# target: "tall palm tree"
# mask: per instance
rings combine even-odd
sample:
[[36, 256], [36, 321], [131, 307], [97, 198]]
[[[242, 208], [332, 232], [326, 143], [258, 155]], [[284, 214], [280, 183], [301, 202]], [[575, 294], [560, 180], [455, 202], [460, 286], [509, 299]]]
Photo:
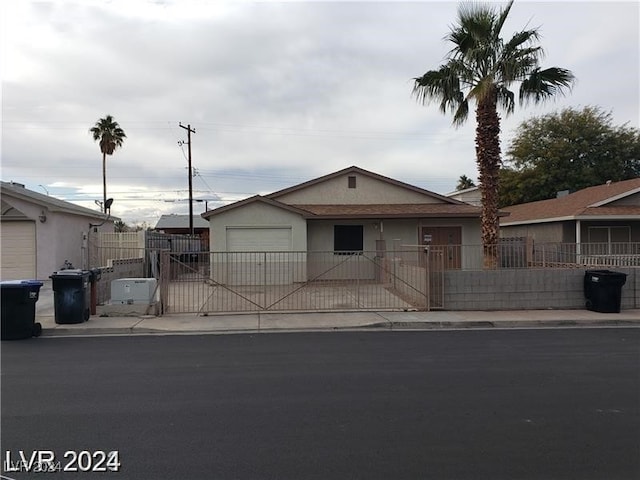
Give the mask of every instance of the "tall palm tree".
[[116, 148], [121, 147], [126, 136], [125, 132], [121, 128], [111, 115], [107, 115], [103, 118], [100, 118], [89, 131], [92, 134], [94, 141], [99, 141], [100, 150], [103, 155], [102, 165], [103, 185], [103, 198], [102, 209], [106, 214], [106, 203], [107, 199], [106, 188], [106, 156], [113, 154]]
[[515, 104], [515, 95], [511, 88], [514, 83], [519, 83], [519, 104], [531, 102], [539, 103], [571, 88], [575, 76], [568, 70], [556, 67], [541, 70], [539, 62], [544, 53], [538, 42], [540, 35], [537, 29], [519, 31], [509, 40], [505, 42], [500, 35], [514, 0], [512, 0], [502, 9], [497, 9], [492, 6], [472, 3], [459, 5], [457, 23], [453, 25], [445, 39], [453, 44], [444, 64], [414, 79], [413, 94], [422, 105], [437, 100], [442, 113], [452, 112], [454, 125], [459, 126], [466, 120], [469, 112], [469, 103], [476, 102], [476, 156], [482, 200], [482, 239], [486, 269], [497, 266], [496, 246], [499, 238], [498, 200], [498, 180], [501, 161], [499, 107], [509, 114], [513, 112]]

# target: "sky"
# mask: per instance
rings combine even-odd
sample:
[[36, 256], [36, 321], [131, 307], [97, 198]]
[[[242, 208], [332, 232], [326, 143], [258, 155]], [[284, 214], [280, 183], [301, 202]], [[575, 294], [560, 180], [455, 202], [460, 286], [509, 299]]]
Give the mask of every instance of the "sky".
[[[187, 131], [179, 126], [192, 126], [193, 215], [257, 194], [268, 194], [354, 165], [443, 195], [454, 190], [460, 175], [477, 180], [473, 113], [463, 127], [453, 127], [451, 116], [440, 113], [437, 105], [420, 105], [412, 95], [413, 79], [445, 63], [450, 46], [444, 39], [457, 16], [458, 2], [266, 1], [144, 0], [2, 1], [0, 62], [2, 113], [0, 172], [2, 180], [21, 183], [31, 190], [99, 210], [95, 202], [102, 200], [102, 154], [88, 131], [98, 119], [111, 114], [128, 135], [122, 147], [107, 159], [107, 197], [115, 199], [110, 212], [130, 225], [154, 226], [162, 214], [189, 214]], [[542, 67], [558, 66], [571, 70], [578, 79], [570, 93], [544, 105], [520, 107], [510, 116], [502, 115], [502, 151], [506, 150], [517, 126], [525, 120], [570, 107], [596, 106], [612, 114], [614, 125], [640, 126], [640, 5], [637, 1], [611, 2], [576, 1], [537, 2], [515, 1], [503, 31], [505, 38], [524, 28], [539, 28], [545, 55]]]

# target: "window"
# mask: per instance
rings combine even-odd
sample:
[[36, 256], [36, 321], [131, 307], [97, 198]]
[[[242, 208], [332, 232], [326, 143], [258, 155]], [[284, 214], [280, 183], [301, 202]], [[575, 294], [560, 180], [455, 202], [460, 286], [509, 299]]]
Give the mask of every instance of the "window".
[[595, 226], [588, 228], [588, 236], [589, 248], [596, 254], [622, 254], [627, 252], [631, 238], [631, 230], [629, 226]]
[[356, 187], [356, 176], [349, 176], [348, 179], [348, 188], [352, 188], [355, 189]]
[[334, 250], [336, 254], [348, 254], [356, 252], [362, 252], [363, 248], [363, 225], [334, 225]]

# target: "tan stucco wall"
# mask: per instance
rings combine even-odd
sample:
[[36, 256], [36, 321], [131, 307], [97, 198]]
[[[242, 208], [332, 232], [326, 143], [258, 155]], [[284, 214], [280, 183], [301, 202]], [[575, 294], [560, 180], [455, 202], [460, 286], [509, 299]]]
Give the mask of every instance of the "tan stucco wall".
[[220, 252], [227, 251], [227, 238], [226, 231], [227, 227], [250, 227], [257, 228], [290, 226], [292, 230], [292, 251], [307, 251], [307, 235], [306, 220], [298, 214], [260, 202], [255, 203], [221, 213], [210, 218], [210, 243], [212, 251]]
[[[388, 203], [392, 204], [415, 203], [443, 203], [439, 199], [376, 179], [365, 175], [357, 174], [347, 174], [277, 197], [278, 201], [289, 204], [377, 204]], [[356, 188], [348, 188], [348, 176], [356, 176]]]

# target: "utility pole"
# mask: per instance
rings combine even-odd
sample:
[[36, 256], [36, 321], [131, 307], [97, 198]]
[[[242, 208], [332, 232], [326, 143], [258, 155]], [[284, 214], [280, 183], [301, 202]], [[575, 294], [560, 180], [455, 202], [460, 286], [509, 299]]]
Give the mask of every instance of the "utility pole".
[[196, 133], [195, 129], [191, 128], [190, 124], [185, 127], [179, 122], [179, 126], [187, 131], [187, 135], [188, 155], [188, 169], [189, 191], [189, 226], [190, 234], [194, 236], [193, 217], [193, 204], [192, 181], [192, 167], [191, 144], [191, 133]]

